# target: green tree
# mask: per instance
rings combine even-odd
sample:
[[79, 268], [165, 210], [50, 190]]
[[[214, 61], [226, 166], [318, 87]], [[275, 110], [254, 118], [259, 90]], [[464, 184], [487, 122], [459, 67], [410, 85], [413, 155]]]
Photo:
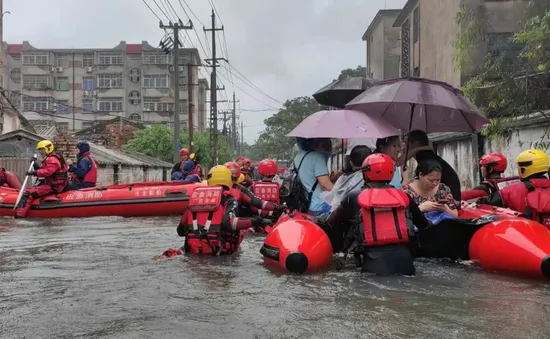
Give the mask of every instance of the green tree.
[[341, 80], [346, 78], [355, 77], [366, 77], [366, 67], [359, 65], [354, 69], [350, 68], [341, 71], [339, 77], [338, 75], [338, 80]]
[[[536, 110], [550, 108], [544, 82], [548, 75], [537, 74], [537, 72], [546, 72], [550, 64], [548, 49], [550, 45], [549, 30], [547, 26], [550, 21], [547, 10], [541, 11], [540, 3], [533, 7], [527, 7], [524, 24], [521, 30], [514, 36], [493, 36], [491, 41], [492, 49], [487, 48], [489, 44], [489, 35], [486, 33], [492, 30], [483, 5], [473, 7], [463, 4], [457, 18], [457, 22], [463, 29], [454, 42], [455, 51], [454, 60], [458, 69], [471, 75], [463, 85], [463, 91], [490, 119], [490, 127], [485, 131], [488, 136], [495, 136], [507, 133], [509, 126], [509, 122], [520, 116], [532, 113]], [[471, 64], [480, 64], [478, 68], [471, 68]], [[485, 55], [479, 53], [483, 50], [487, 51]]]
[[[136, 152], [157, 158], [171, 163], [173, 159], [173, 131], [164, 125], [157, 124], [149, 127], [136, 133], [134, 138], [128, 141], [124, 146], [124, 150]], [[195, 132], [193, 136], [194, 142], [194, 147], [193, 151], [197, 153], [202, 164], [211, 164], [211, 157], [208, 132]], [[231, 159], [232, 151], [225, 136], [218, 136], [218, 152], [219, 162], [223, 163]], [[185, 131], [180, 134], [181, 144], [185, 146], [189, 144], [188, 135]]]
[[311, 97], [297, 97], [286, 101], [278, 112], [264, 121], [266, 128], [260, 135], [257, 141], [252, 147], [250, 153], [250, 157], [256, 160], [268, 158], [279, 159], [288, 159], [292, 158], [295, 139], [285, 136], [290, 132], [303, 120], [310, 115], [322, 109], [322, 107]]

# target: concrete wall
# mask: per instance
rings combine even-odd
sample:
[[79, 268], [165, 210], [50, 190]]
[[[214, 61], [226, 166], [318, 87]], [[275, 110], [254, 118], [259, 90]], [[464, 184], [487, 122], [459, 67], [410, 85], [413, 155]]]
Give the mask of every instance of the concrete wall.
[[392, 27], [394, 22], [395, 22], [396, 16], [386, 16], [382, 19], [384, 28], [384, 67], [383, 78], [377, 78], [380, 79], [390, 79], [399, 77], [400, 71], [400, 60], [401, 52], [400, 33], [400, 29]]
[[400, 48], [400, 35], [399, 28], [392, 27], [397, 15], [388, 14], [384, 14], [373, 28], [369, 36], [366, 37], [367, 67], [367, 77], [371, 77], [380, 80], [394, 78], [399, 76]]
[[383, 79], [384, 75], [384, 63], [385, 59], [384, 38], [384, 27], [382, 24], [378, 24], [372, 31], [371, 35], [367, 39], [367, 47], [368, 59], [367, 72], [371, 71], [370, 72], [369, 76], [375, 79]]

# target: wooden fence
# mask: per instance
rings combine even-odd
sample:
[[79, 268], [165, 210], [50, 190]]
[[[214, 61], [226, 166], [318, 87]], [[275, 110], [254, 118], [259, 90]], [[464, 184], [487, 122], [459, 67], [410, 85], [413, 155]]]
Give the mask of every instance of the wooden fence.
[[[30, 158], [0, 157], [0, 167], [6, 168], [6, 171], [10, 171], [16, 174], [20, 179], [22, 183], [24, 179], [27, 171], [30, 165]], [[34, 181], [29, 179], [26, 187], [31, 187]]]

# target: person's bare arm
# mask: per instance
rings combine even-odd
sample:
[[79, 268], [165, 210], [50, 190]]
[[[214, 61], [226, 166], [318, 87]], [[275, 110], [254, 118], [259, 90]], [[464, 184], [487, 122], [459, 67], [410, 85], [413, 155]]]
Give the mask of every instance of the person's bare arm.
[[323, 176], [318, 176], [317, 179], [323, 191], [331, 191], [333, 187], [333, 184], [330, 179], [328, 175], [321, 175]]

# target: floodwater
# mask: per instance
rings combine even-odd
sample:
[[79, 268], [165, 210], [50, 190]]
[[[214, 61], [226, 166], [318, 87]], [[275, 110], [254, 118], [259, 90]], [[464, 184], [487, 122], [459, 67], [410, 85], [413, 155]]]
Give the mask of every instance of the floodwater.
[[175, 231], [176, 219], [142, 219], [96, 218], [41, 221], [0, 219], [0, 338], [233, 338], [237, 339], [258, 338], [469, 338], [550, 338], [550, 284], [481, 272], [473, 267], [430, 261], [418, 262], [416, 278], [395, 277], [385, 278], [362, 275], [354, 269], [306, 276], [275, 275], [263, 266], [259, 250], [262, 244], [261, 237], [246, 238], [240, 253], [234, 257], [202, 258], [180, 256], [166, 261], [156, 261], [154, 257], [170, 247], [180, 246], [181, 242]]

